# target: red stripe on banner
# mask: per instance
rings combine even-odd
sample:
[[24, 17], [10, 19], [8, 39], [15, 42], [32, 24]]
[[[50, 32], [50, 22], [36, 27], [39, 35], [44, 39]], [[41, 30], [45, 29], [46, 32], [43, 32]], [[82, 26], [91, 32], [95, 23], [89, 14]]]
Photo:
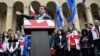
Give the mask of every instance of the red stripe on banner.
[[[24, 27], [25, 29], [28, 28], [26, 29], [37, 28], [55, 28], [55, 25], [50, 26], [52, 25], [48, 25], [47, 21], [48, 22], [47, 20], [30, 20], [28, 21], [32, 24], [28, 25], [27, 24], [25, 25], [24, 23]], [[54, 25], [55, 24], [54, 20], [50, 20], [53, 21]]]
[[38, 23], [35, 19], [34, 23], [31, 19], [30, 22], [31, 22], [33, 26], [48, 26], [46, 22], [47, 21], [44, 21], [40, 23]]

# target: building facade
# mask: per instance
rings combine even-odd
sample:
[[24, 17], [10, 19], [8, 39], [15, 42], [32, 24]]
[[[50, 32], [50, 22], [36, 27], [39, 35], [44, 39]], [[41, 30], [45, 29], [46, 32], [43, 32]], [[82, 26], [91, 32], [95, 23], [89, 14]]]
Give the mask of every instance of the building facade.
[[[47, 7], [48, 11], [48, 14], [54, 19], [56, 19], [55, 8], [55, 2], [58, 1], [59, 4], [61, 8], [61, 15], [62, 15], [64, 22], [64, 24], [67, 28], [70, 23], [66, 23], [66, 20], [70, 14], [70, 9], [69, 11], [68, 7], [66, 3], [66, 0], [4, 0], [0, 0], [0, 33], [2, 33], [4, 31], [8, 30], [10, 28], [14, 30], [15, 31], [18, 29], [22, 29], [23, 23], [24, 18], [16, 15], [15, 12], [17, 11], [21, 11], [22, 13], [29, 14], [29, 7], [30, 3], [31, 3], [33, 7], [36, 12], [36, 14], [38, 14], [39, 6], [43, 5]], [[83, 28], [84, 28], [84, 24], [90, 22], [88, 23], [93, 23], [93, 19], [94, 21], [95, 19], [100, 20], [100, 0], [86, 0], [85, 4], [82, 4], [82, 0], [76, 0], [77, 12], [76, 16], [75, 17], [74, 23], [77, 29], [79, 30]]]

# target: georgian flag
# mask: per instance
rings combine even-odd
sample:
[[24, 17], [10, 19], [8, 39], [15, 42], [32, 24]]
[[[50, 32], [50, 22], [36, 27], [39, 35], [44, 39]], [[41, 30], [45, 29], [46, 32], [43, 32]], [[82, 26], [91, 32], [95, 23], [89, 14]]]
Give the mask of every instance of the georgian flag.
[[75, 41], [77, 51], [78, 50], [80, 50], [80, 45], [79, 41], [80, 39], [78, 31], [74, 30], [71, 34], [69, 31], [66, 35], [67, 44], [68, 48], [68, 52], [69, 51], [71, 50], [70, 43], [71, 45], [70, 38], [73, 37]]
[[[29, 15], [34, 16], [35, 16], [35, 12], [31, 4], [29, 6]], [[24, 25], [31, 25], [30, 21], [28, 19], [24, 18]]]
[[[97, 27], [93, 27], [92, 30], [93, 40], [95, 40], [99, 39], [99, 33], [97, 29], [95, 28]], [[99, 29], [100, 31], [100, 27], [99, 25]]]
[[30, 3], [29, 14], [29, 15], [34, 16], [35, 14], [35, 12], [31, 4]]

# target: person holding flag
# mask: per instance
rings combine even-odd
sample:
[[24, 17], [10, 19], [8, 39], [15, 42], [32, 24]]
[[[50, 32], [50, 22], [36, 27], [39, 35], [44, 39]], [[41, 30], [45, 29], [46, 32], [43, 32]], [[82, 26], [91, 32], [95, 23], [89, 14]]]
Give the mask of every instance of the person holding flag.
[[66, 55], [71, 56], [80, 56], [80, 36], [78, 35], [80, 35], [77, 30], [74, 29], [73, 25], [70, 25], [68, 30], [69, 30], [66, 34], [66, 40], [67, 44], [68, 54]]
[[51, 19], [51, 15], [50, 17], [47, 13], [47, 8], [44, 6], [40, 6], [39, 10], [39, 14], [36, 15], [34, 9], [33, 10], [32, 5], [30, 5], [30, 15], [28, 15], [24, 14], [19, 11], [16, 11], [16, 14], [29, 19], [40, 19], [38, 20], [47, 19]]
[[100, 24], [99, 20], [94, 20], [94, 26], [92, 28], [92, 34], [93, 38], [94, 48], [95, 56], [100, 56]]

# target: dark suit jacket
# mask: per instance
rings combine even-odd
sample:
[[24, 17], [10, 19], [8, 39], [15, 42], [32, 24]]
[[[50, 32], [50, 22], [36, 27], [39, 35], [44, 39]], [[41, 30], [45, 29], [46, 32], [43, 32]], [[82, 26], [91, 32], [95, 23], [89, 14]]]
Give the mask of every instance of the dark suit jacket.
[[[21, 14], [21, 16], [29, 19], [40, 19], [38, 18], [42, 15], [38, 14], [34, 16], [23, 14]], [[47, 14], [45, 14], [43, 18], [44, 19], [52, 19], [50, 18], [52, 17]]]

